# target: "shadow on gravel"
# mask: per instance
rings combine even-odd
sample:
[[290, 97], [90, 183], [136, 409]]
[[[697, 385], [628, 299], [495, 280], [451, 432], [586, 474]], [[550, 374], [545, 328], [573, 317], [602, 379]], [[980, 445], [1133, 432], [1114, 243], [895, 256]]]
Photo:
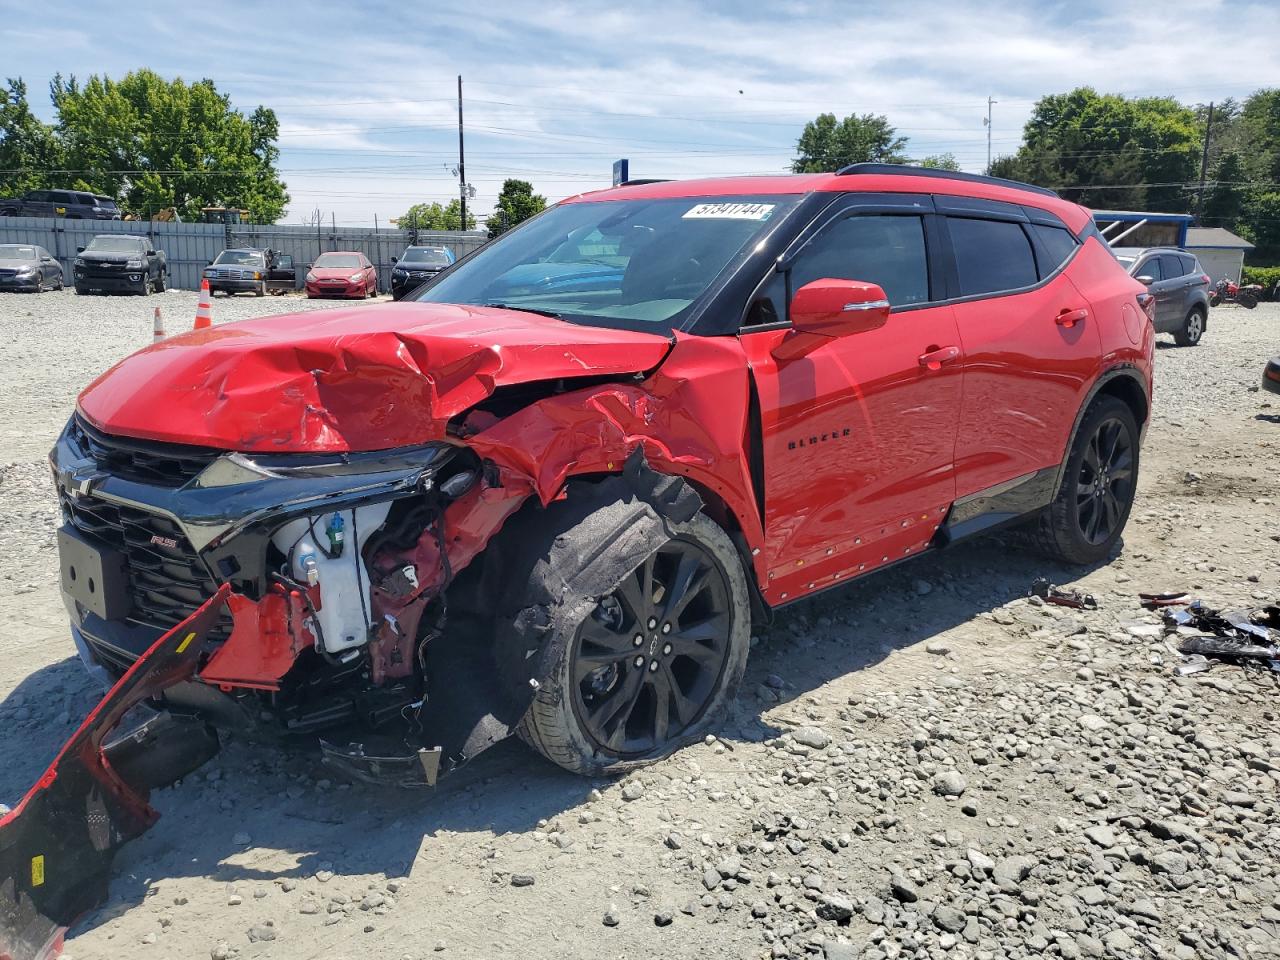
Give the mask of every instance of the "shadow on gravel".
[[[78, 931], [90, 928], [141, 903], [168, 879], [195, 875], [234, 885], [248, 905], [256, 887], [272, 888], [273, 881], [333, 872], [320, 894], [354, 893], [349, 878], [367, 875], [406, 876], [412, 868], [429, 876], [437, 856], [430, 840], [443, 834], [474, 835], [476, 847], [449, 843], [451, 853], [465, 849], [480, 862], [488, 834], [524, 834], [586, 801], [592, 789], [607, 784], [563, 772], [513, 739], [490, 750], [428, 792], [330, 783], [315, 753], [237, 741], [227, 743], [220, 755], [185, 782], [152, 796], [163, 817], [154, 829], [119, 854], [109, 903], [78, 925]], [[728, 743], [763, 740], [781, 732], [763, 720], [764, 711], [814, 691], [834, 678], [861, 670], [1025, 594], [1036, 575], [1067, 584], [1088, 571], [1057, 566], [1014, 550], [996, 538], [957, 546], [787, 608], [759, 636], [742, 689], [737, 715], [719, 735]]]
[[[0, 703], [0, 800], [7, 805], [14, 805], [43, 773], [67, 739], [77, 728], [104, 691], [86, 672], [78, 657], [74, 655], [31, 672]], [[68, 634], [65, 649], [73, 648]]]

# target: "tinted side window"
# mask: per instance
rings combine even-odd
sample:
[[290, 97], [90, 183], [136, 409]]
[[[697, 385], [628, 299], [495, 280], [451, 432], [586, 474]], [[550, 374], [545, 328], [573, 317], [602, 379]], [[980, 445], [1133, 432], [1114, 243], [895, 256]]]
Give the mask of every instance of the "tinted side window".
[[801, 251], [790, 271], [790, 293], [815, 280], [825, 278], [856, 280], [878, 284], [883, 288], [891, 305], [898, 306], [927, 302], [929, 298], [929, 282], [923, 220], [918, 216], [869, 215], [845, 218], [828, 227]]
[[1067, 229], [1033, 223], [1030, 228], [1035, 234], [1047, 258], [1046, 262], [1040, 264], [1040, 277], [1049, 275], [1074, 253], [1077, 244], [1073, 235]]
[[1160, 258], [1162, 271], [1165, 279], [1171, 279], [1183, 276], [1189, 271], [1181, 258], [1175, 255], [1162, 255]]
[[60, 204], [68, 204], [73, 202], [71, 194], [63, 191], [51, 191], [50, 198], [53, 202]]
[[967, 296], [1004, 291], [1030, 286], [1039, 281], [1030, 241], [1019, 223], [1013, 222], [947, 217], [958, 272], [961, 296]]
[[1163, 274], [1160, 267], [1159, 258], [1153, 256], [1140, 265], [1132, 274], [1134, 277], [1149, 276], [1155, 281], [1159, 281], [1163, 279]]

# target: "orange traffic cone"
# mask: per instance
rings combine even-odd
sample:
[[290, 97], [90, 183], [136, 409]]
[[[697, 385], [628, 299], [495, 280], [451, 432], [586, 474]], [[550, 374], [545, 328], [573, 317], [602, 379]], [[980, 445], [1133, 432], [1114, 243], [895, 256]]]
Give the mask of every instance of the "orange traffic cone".
[[158, 342], [164, 339], [166, 335], [164, 329], [161, 309], [158, 305], [154, 310], [153, 331], [153, 342]]
[[204, 329], [212, 327], [211, 304], [209, 284], [207, 279], [202, 279], [200, 299], [195, 318], [193, 329]]

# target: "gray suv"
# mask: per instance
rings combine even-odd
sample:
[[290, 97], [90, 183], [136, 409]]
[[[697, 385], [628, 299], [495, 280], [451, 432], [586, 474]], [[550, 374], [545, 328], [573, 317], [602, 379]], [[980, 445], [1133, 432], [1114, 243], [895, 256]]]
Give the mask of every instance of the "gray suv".
[[1155, 298], [1155, 329], [1157, 333], [1172, 333], [1178, 346], [1192, 346], [1198, 344], [1208, 325], [1210, 279], [1195, 256], [1183, 250], [1168, 248], [1116, 248], [1112, 251], [1131, 276], [1146, 284]]
[[37, 190], [28, 192], [21, 197], [0, 201], [0, 216], [59, 217], [68, 219], [121, 220], [121, 214], [113, 198], [81, 191], [63, 190]]

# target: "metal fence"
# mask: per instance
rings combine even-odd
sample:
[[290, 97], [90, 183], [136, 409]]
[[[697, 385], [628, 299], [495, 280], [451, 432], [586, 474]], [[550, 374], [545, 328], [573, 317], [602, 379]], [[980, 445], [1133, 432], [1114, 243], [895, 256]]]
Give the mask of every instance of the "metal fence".
[[154, 246], [166, 253], [169, 285], [177, 288], [199, 289], [203, 267], [223, 249], [225, 234], [222, 224], [152, 222], [144, 221], [104, 221], [26, 217], [0, 217], [0, 243], [28, 243], [45, 247], [61, 264], [69, 286], [73, 275], [73, 263], [78, 249], [86, 246], [94, 236], [101, 234], [123, 234], [151, 237]]
[[447, 246], [459, 259], [486, 241], [485, 232], [455, 232], [322, 226], [183, 223], [136, 221], [98, 221], [55, 218], [1, 217], [0, 222], [0, 243], [26, 243], [42, 246], [60, 261], [69, 285], [76, 251], [98, 234], [149, 235], [155, 247], [166, 252], [169, 286], [180, 289], [199, 289], [203, 268], [226, 247], [266, 247], [293, 257], [299, 288], [311, 264], [321, 253], [338, 250], [362, 252], [378, 268], [379, 286], [384, 292], [390, 288], [391, 257], [398, 257], [409, 243]]
[[225, 227], [227, 247], [264, 247], [292, 257], [297, 273], [298, 287], [302, 285], [307, 270], [321, 253], [339, 251], [362, 252], [377, 268], [379, 288], [385, 292], [389, 290], [393, 257], [398, 257], [410, 243], [448, 247], [458, 260], [487, 241], [487, 235], [482, 232], [413, 231], [387, 228], [320, 227], [276, 225], [231, 224]]

